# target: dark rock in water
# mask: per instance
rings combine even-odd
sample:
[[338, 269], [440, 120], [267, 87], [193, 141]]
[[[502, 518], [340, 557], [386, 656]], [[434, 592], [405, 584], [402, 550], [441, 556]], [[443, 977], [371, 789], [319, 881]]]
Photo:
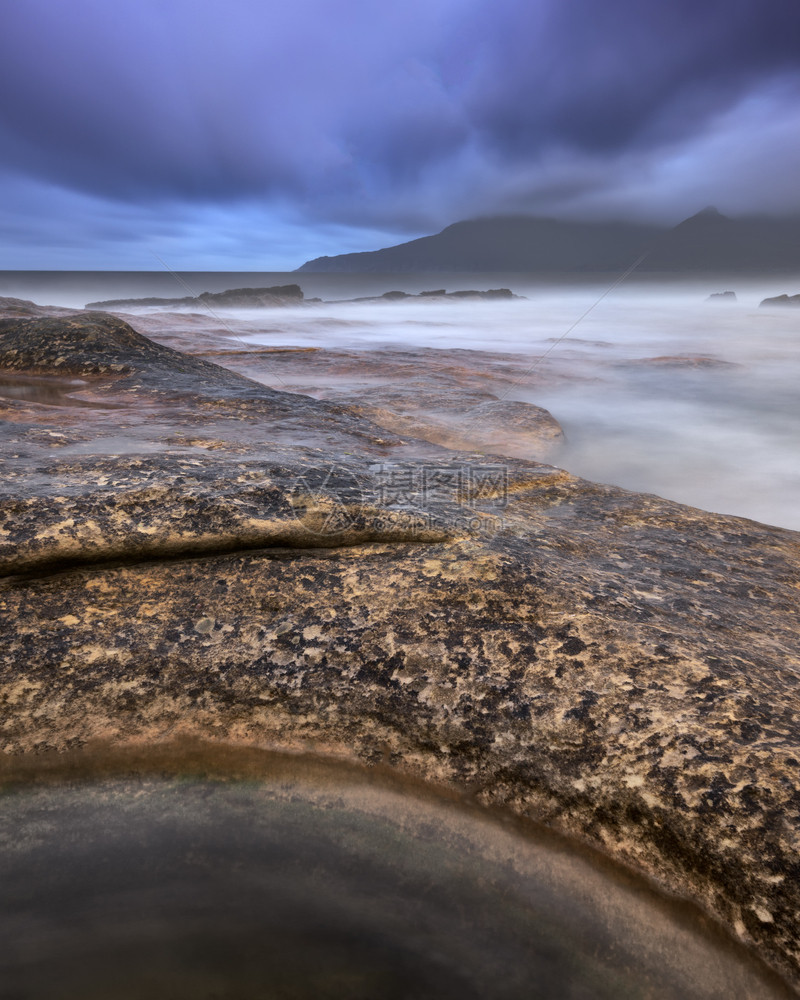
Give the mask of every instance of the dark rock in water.
[[485, 291], [467, 290], [457, 291], [450, 293], [453, 297], [460, 298], [478, 298], [491, 300], [494, 299], [510, 299], [515, 297], [510, 289], [504, 288], [498, 289], [490, 289]]
[[284, 304], [286, 300], [293, 302], [302, 301], [304, 297], [301, 288], [296, 284], [263, 288], [248, 288], [232, 289], [218, 293], [204, 292], [198, 296], [199, 301], [214, 305], [240, 308], [245, 307], [255, 307]]
[[248, 288], [232, 289], [217, 293], [204, 292], [196, 297], [168, 298], [151, 297], [100, 301], [87, 304], [86, 309], [115, 309], [133, 307], [155, 307], [195, 306], [202, 305], [227, 308], [259, 308], [276, 306], [303, 301], [303, 292], [297, 284], [263, 288]]
[[783, 294], [778, 296], [766, 298], [760, 303], [761, 307], [782, 306], [800, 306], [800, 293], [793, 295]]
[[[381, 765], [589, 842], [675, 893], [691, 898], [800, 985], [800, 627], [797, 616], [799, 534], [581, 480], [549, 465], [452, 451], [381, 429], [345, 404], [274, 391], [224, 369], [153, 343], [113, 316], [77, 315], [1, 323], [0, 368], [6, 376], [84, 379], [75, 396], [118, 405], [113, 421], [102, 411], [10, 400], [3, 411], [4, 476], [0, 482], [0, 618], [5, 624], [0, 662], [0, 776], [37, 775], [68, 752], [125, 755], [132, 774], [139, 748], [170, 750], [178, 739], [216, 748], [260, 748]], [[501, 401], [476, 400], [489, 411]]]
[[724, 301], [735, 302], [737, 299], [736, 292], [728, 290], [722, 292], [712, 293], [708, 296], [707, 301]]
[[387, 300], [392, 301], [428, 299], [461, 300], [467, 299], [492, 300], [518, 299], [523, 297], [514, 294], [510, 289], [501, 288], [499, 289], [477, 290], [471, 289], [448, 292], [444, 289], [429, 290], [414, 294], [398, 290], [389, 291], [379, 296], [364, 296], [349, 300], [340, 300], [355, 302], [377, 302]]
[[[318, 298], [306, 300], [300, 286], [292, 284], [267, 288], [249, 288], [233, 289], [218, 293], [205, 292], [195, 297], [169, 298], [149, 297], [98, 301], [87, 304], [86, 309], [97, 310], [155, 307], [168, 308], [185, 307], [244, 308], [261, 308], [308, 302], [320, 302]], [[448, 292], [444, 289], [413, 294], [399, 290], [390, 290], [378, 296], [367, 296], [345, 301], [364, 302], [395, 301], [435, 297], [458, 299], [470, 298], [490, 300], [518, 298], [508, 288], [483, 290], [468, 290]], [[36, 308], [33, 303], [28, 303], [32, 307]]]
[[677, 355], [675, 356], [660, 356], [636, 359], [632, 359], [617, 363], [619, 368], [684, 368], [691, 369], [698, 368], [732, 368], [736, 367], [735, 363], [729, 362], [719, 358], [702, 355]]

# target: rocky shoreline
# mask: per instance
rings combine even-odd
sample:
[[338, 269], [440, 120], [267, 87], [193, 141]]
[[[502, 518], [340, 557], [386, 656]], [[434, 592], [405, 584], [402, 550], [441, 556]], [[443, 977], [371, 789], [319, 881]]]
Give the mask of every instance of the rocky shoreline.
[[[0, 375], [7, 383], [48, 384], [79, 405], [48, 405], [31, 392], [0, 396], [4, 475], [0, 491], [0, 605], [5, 625], [0, 688], [3, 773], [70, 751], [156, 747], [180, 739], [377, 763], [577, 837], [702, 906], [797, 986], [800, 982], [800, 714], [799, 535], [789, 531], [587, 482], [549, 465], [491, 452], [491, 443], [422, 424], [408, 398], [321, 399], [270, 389], [231, 370], [152, 341], [115, 316], [8, 304], [0, 325]], [[550, 449], [559, 429], [548, 413], [524, 413], [525, 435]], [[466, 396], [459, 414], [496, 405], [498, 400]]]
[[[86, 303], [86, 310], [111, 310], [149, 308], [169, 309], [190, 307], [207, 310], [212, 308], [233, 309], [256, 309], [317, 303], [323, 301], [317, 298], [306, 299], [299, 285], [292, 284], [281, 286], [231, 289], [216, 293], [205, 291], [196, 296], [187, 296], [178, 298], [146, 297], [104, 300]], [[524, 298], [514, 294], [507, 288], [480, 290], [470, 289], [451, 291], [442, 288], [413, 293], [397, 290], [391, 290], [375, 296], [362, 296], [350, 299], [334, 300], [340, 302], [367, 303], [396, 302], [408, 300], [443, 301], [482, 300], [489, 301], [508, 300]]]

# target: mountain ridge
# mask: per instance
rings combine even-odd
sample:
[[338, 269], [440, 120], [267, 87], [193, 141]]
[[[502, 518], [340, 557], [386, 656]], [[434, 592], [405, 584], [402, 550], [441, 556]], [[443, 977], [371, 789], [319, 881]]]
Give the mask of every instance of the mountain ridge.
[[731, 218], [710, 206], [671, 227], [651, 223], [562, 221], [554, 218], [517, 215], [492, 216], [456, 222], [434, 234], [377, 250], [320, 257], [305, 262], [295, 271], [309, 273], [462, 271], [467, 272], [619, 272], [642, 257], [638, 270], [651, 272], [778, 271], [800, 268], [800, 216], [780, 219], [763, 216]]

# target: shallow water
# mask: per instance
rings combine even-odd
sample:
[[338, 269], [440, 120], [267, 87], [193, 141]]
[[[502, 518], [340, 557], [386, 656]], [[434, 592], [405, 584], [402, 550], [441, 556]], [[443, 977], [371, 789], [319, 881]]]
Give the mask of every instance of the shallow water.
[[80, 407], [94, 409], [117, 409], [114, 404], [82, 398], [74, 395], [92, 387], [85, 380], [52, 376], [40, 376], [4, 375], [0, 380], [0, 397], [23, 402], [31, 402], [48, 406]]

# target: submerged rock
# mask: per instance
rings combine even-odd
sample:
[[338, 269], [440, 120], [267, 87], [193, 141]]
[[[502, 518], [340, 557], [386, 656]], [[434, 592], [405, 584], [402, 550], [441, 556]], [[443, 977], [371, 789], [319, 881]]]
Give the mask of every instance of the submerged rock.
[[646, 358], [629, 359], [623, 362], [618, 362], [616, 367], [625, 368], [684, 368], [688, 369], [705, 368], [732, 368], [736, 367], [735, 363], [716, 357], [704, 355], [666, 355]]
[[[111, 437], [107, 413], [12, 400], [5, 413], [6, 473], [0, 487], [0, 603], [5, 628], [0, 666], [0, 772], [12, 777], [29, 761], [32, 771], [66, 750], [130, 752], [182, 740], [299, 752], [381, 764], [581, 838], [700, 905], [800, 984], [800, 628], [797, 617], [800, 535], [581, 480], [551, 466], [453, 451], [381, 429], [346, 405], [268, 389], [225, 369], [155, 344], [112, 316], [73, 316], [0, 324], [0, 363], [8, 378], [58, 373], [94, 380], [76, 395], [120, 405]], [[67, 438], [55, 448], [48, 434]]]
[[348, 392], [327, 392], [324, 398], [347, 403], [353, 411], [398, 434], [407, 435], [452, 449], [475, 450], [501, 457], [517, 457], [541, 461], [554, 457], [565, 442], [563, 429], [547, 410], [526, 402], [500, 399], [489, 392], [459, 390], [433, 378], [424, 378], [393, 385]]

